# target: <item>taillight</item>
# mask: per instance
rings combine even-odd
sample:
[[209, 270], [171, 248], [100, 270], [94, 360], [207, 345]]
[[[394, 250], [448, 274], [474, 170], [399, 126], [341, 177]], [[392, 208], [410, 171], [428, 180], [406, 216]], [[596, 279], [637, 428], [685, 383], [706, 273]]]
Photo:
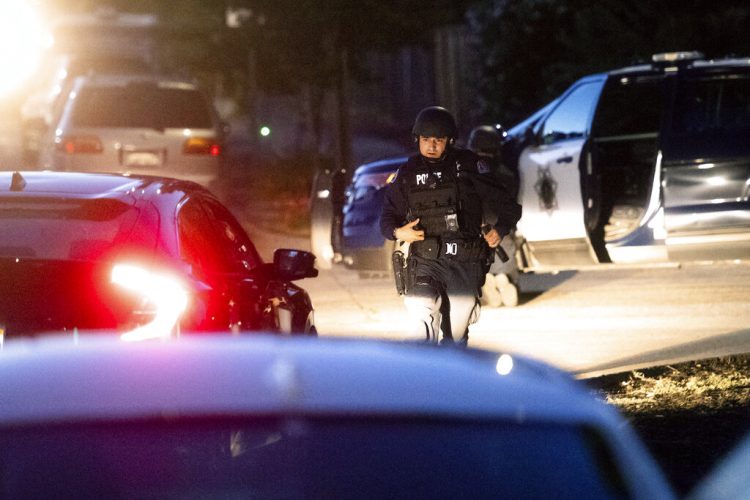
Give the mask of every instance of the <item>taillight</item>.
[[136, 341], [170, 336], [175, 329], [181, 316], [188, 304], [188, 291], [177, 277], [164, 273], [155, 273], [137, 265], [123, 264], [116, 264], [112, 270], [111, 278], [112, 282], [137, 295], [141, 298], [139, 310], [133, 312], [134, 316], [144, 322], [132, 330], [121, 335], [121, 340], [128, 341]]
[[56, 138], [56, 149], [67, 154], [72, 154], [89, 153], [93, 154], [102, 153], [103, 147], [99, 138], [95, 136], [64, 136]]
[[221, 155], [221, 147], [213, 138], [189, 137], [183, 145], [183, 154], [189, 154], [219, 156]]

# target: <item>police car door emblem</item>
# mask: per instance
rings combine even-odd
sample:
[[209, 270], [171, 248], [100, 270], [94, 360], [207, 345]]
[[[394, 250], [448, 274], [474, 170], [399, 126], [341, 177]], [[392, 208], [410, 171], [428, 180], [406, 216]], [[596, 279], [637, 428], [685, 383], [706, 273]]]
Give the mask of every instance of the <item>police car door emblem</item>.
[[447, 241], [446, 246], [446, 255], [457, 255], [457, 243], [448, 243]]
[[480, 159], [477, 163], [477, 168], [479, 173], [481, 174], [485, 174], [490, 172], [490, 166], [488, 162], [483, 159]]
[[558, 184], [552, 176], [549, 167], [545, 168], [538, 168], [538, 179], [534, 186], [535, 191], [539, 197], [539, 204], [540, 208], [550, 213], [558, 208], [558, 204], [556, 196], [556, 192]]

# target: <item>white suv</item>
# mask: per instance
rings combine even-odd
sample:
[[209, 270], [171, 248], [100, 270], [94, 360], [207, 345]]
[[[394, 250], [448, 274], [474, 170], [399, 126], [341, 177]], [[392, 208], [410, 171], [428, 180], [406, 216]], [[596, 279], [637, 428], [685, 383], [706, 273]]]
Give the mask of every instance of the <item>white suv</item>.
[[194, 83], [185, 80], [142, 75], [81, 77], [76, 80], [68, 97], [54, 132], [54, 137], [47, 141], [42, 157], [42, 167], [55, 170], [93, 172], [115, 172], [166, 176], [190, 180], [209, 186], [219, 175], [225, 131], [209, 99]]
[[601, 263], [633, 263], [747, 259], [750, 255], [750, 143], [746, 140], [750, 131], [750, 64], [747, 59], [705, 60], [700, 53], [681, 53], [654, 54], [652, 63], [586, 76], [575, 83], [542, 113], [509, 131], [511, 153], [503, 159], [518, 166], [519, 177], [519, 202], [524, 206], [516, 237], [520, 253], [517, 260], [525, 272], [576, 268]]

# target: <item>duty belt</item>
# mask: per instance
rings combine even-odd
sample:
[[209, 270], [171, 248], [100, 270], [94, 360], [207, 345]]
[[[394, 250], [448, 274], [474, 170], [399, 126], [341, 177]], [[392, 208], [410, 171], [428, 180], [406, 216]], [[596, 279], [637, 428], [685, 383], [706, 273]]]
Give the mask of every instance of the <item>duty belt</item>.
[[483, 239], [475, 239], [471, 240], [461, 239], [435, 238], [426, 238], [425, 240], [413, 242], [410, 247], [410, 252], [415, 255], [427, 259], [431, 259], [444, 258], [460, 262], [479, 261], [486, 258], [489, 247]]

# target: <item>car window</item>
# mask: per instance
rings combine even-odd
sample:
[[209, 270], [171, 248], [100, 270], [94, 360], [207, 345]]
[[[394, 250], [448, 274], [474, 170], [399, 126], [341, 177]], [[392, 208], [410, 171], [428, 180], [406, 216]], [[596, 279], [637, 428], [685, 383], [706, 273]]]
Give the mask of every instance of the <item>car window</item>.
[[521, 136], [529, 127], [533, 127], [547, 112], [557, 104], [558, 99], [555, 99], [536, 111], [526, 118], [506, 131], [509, 136]]
[[253, 269], [261, 263], [259, 254], [241, 226], [228, 210], [213, 200], [192, 198], [181, 206], [178, 217], [181, 253], [187, 262], [203, 273], [220, 272], [246, 272]]
[[193, 273], [196, 277], [205, 278], [216, 272], [224, 272], [231, 267], [231, 263], [227, 261], [226, 255], [221, 252], [213, 235], [213, 229], [211, 221], [195, 199], [189, 199], [178, 210], [178, 227], [179, 251], [182, 257], [192, 268]]
[[707, 78], [697, 78], [683, 79], [678, 86], [672, 129], [676, 134], [685, 134], [698, 133], [710, 130], [719, 130], [731, 132], [750, 129], [750, 78], [746, 77], [735, 76], [733, 77]]
[[71, 121], [74, 126], [85, 127], [116, 127], [165, 129], [163, 128], [212, 128], [212, 113], [205, 97], [199, 90], [177, 87], [160, 87], [150, 84], [132, 84], [125, 86], [102, 87], [98, 86], [84, 87], [73, 102]]
[[350, 201], [357, 201], [365, 198], [368, 194], [384, 187], [389, 179], [393, 176], [397, 169], [397, 165], [391, 170], [387, 170], [383, 172], [378, 171], [372, 172], [366, 172], [356, 177], [355, 181], [348, 194], [350, 197]]
[[121, 241], [131, 230], [139, 212], [131, 206], [118, 201], [101, 199], [103, 200], [67, 201], [25, 201], [3, 200], [0, 204], [0, 257], [26, 257], [53, 260], [76, 260], [95, 261], [114, 248], [117, 241]]
[[663, 77], [622, 78], [612, 77], [605, 87], [598, 105], [595, 118], [592, 127], [592, 135], [599, 137], [612, 137], [635, 136], [646, 134], [657, 134], [659, 130], [664, 106], [664, 81]]
[[541, 131], [541, 136], [544, 144], [551, 144], [563, 140], [579, 138], [585, 136], [593, 107], [596, 103], [602, 86], [602, 82], [596, 81], [581, 84], [568, 94], [544, 122]]
[[625, 498], [627, 494], [620, 476], [611, 466], [611, 459], [586, 429], [571, 425], [504, 422], [453, 422], [393, 419], [285, 419], [257, 418], [253, 421], [169, 422], [68, 426], [48, 426], [27, 430], [11, 430], [0, 433], [0, 489], [7, 498], [28, 498], [35, 491], [53, 491], [63, 483], [66, 493], [87, 492], [84, 496], [138, 498], [543, 498]]
[[750, 130], [750, 75], [740, 74], [718, 75], [693, 75], [681, 77], [677, 81], [671, 117], [665, 130], [662, 144], [665, 157], [673, 159], [695, 159], [740, 158], [750, 154], [750, 143], [746, 139]]

